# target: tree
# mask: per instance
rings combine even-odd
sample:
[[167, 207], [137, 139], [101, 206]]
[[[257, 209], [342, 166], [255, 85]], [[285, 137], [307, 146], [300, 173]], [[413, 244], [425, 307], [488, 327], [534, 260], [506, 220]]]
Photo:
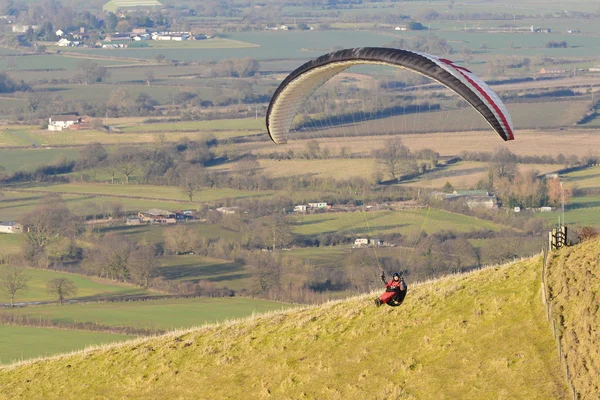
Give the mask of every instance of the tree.
[[506, 178], [511, 181], [516, 175], [518, 170], [517, 161], [517, 156], [505, 147], [500, 147], [502, 148], [497, 149], [493, 155], [492, 160], [489, 165], [488, 169], [492, 178]]
[[273, 250], [285, 247], [292, 241], [292, 232], [290, 222], [285, 215], [276, 213], [265, 219], [265, 224], [263, 232], [263, 240], [266, 246], [271, 248]]
[[131, 243], [124, 237], [114, 233], [110, 233], [101, 238], [98, 242], [95, 248], [91, 250], [89, 256], [85, 259], [84, 267], [102, 277], [115, 280], [127, 280], [129, 277], [129, 270], [128, 265], [132, 248]]
[[154, 72], [151, 70], [146, 70], [144, 74], [147, 86], [150, 86], [152, 82], [155, 78]]
[[113, 157], [111, 163], [115, 163], [118, 170], [124, 175], [126, 184], [129, 184], [132, 175], [139, 171], [140, 167], [138, 157], [138, 152], [131, 148], [124, 148], [117, 151]]
[[118, 19], [117, 17], [114, 13], [110, 12], [109, 12], [106, 17], [105, 21], [104, 21], [107, 31], [111, 32], [115, 32], [118, 23]]
[[452, 193], [454, 192], [454, 188], [452, 184], [448, 181], [444, 184], [444, 185], [442, 189], [443, 192], [446, 193]]
[[410, 165], [412, 161], [412, 156], [409, 149], [405, 146], [403, 144], [400, 138], [395, 138], [387, 141], [383, 149], [376, 151], [376, 157], [380, 159], [385, 169], [387, 170], [394, 180], [402, 173], [410, 171]]
[[23, 291], [27, 290], [27, 284], [30, 278], [25, 272], [23, 268], [17, 267], [9, 267], [0, 272], [0, 290], [7, 295], [10, 299], [11, 307], [14, 307], [14, 300], [17, 293]]
[[181, 225], [177, 225], [177, 226], [165, 229], [163, 235], [165, 243], [165, 249], [175, 254], [180, 254], [189, 253], [193, 248], [194, 242], [192, 233], [191, 229], [185, 226]]
[[81, 221], [71, 213], [62, 199], [58, 196], [54, 196], [50, 195], [45, 197], [39, 205], [23, 217], [22, 223], [26, 228], [24, 233], [28, 239], [25, 256], [31, 262], [41, 267], [47, 267], [47, 256], [46, 251], [47, 247], [63, 238], [73, 238], [78, 234], [81, 229]]
[[74, 295], [77, 291], [77, 287], [74, 282], [66, 278], [56, 278], [51, 280], [47, 284], [47, 289], [48, 293], [56, 296], [58, 300], [59, 304], [63, 304], [66, 296]]
[[158, 64], [160, 64], [166, 59], [165, 55], [161, 54], [159, 54], [155, 56], [155, 59]]
[[160, 264], [156, 257], [154, 247], [146, 244], [145, 246], [140, 246], [131, 253], [129, 261], [129, 267], [131, 276], [136, 283], [144, 287], [148, 287], [149, 283], [149, 280], [157, 275]]
[[351, 254], [346, 260], [344, 264], [344, 270], [345, 278], [347, 281], [356, 292], [364, 292], [372, 289], [378, 274], [377, 267], [379, 267], [380, 263], [374, 252], [370, 249], [359, 249], [357, 250], [352, 250]]
[[[102, 162], [107, 159], [108, 155], [107, 151], [101, 143], [97, 142], [93, 142], [87, 144], [80, 150], [78, 163], [81, 168], [92, 168], [96, 166]], [[102, 121], [94, 119], [94, 121]]]
[[95, 62], [89, 60], [85, 60], [78, 65], [78, 74], [77, 76], [79, 80], [89, 85], [96, 82], [100, 82], [108, 76], [108, 72], [106, 68], [102, 66]]
[[562, 206], [563, 201], [565, 205], [570, 203], [570, 200], [572, 196], [572, 190], [568, 187], [563, 185], [563, 183], [559, 179], [553, 178], [555, 179], [550, 179], [547, 183], [547, 192], [548, 202], [551, 206], [558, 207]]
[[40, 105], [45, 103], [47, 100], [46, 96], [43, 93], [39, 92], [30, 92], [27, 97], [29, 109], [31, 112], [35, 113], [38, 109]]

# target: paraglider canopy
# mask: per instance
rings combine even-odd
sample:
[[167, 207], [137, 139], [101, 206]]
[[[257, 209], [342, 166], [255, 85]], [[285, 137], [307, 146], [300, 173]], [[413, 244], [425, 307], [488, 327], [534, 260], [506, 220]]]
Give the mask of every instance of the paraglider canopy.
[[268, 107], [266, 119], [267, 130], [272, 140], [277, 144], [286, 143], [293, 120], [302, 104], [322, 85], [334, 76], [355, 65], [366, 64], [384, 65], [407, 69], [431, 78], [444, 85], [466, 100], [472, 107], [480, 113], [494, 130], [505, 140], [514, 140], [513, 128], [510, 116], [506, 108], [495, 92], [490, 89], [488, 85], [466, 68], [456, 65], [452, 61], [427, 54], [392, 48], [367, 47], [341, 50], [327, 54], [306, 63], [291, 73], [276, 90]]

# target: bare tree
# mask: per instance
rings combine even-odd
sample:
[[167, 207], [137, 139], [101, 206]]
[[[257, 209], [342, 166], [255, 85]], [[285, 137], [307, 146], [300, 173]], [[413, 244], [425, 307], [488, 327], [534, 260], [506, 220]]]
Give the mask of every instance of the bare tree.
[[39, 261], [47, 261], [46, 256], [46, 250], [48, 246], [63, 238], [73, 238], [78, 234], [81, 229], [81, 221], [74, 216], [60, 197], [51, 195], [45, 197], [41, 205], [39, 205], [23, 217], [22, 222], [26, 228], [25, 232], [28, 242], [26, 258], [42, 267], [47, 267], [47, 265], [40, 265]]
[[10, 299], [11, 307], [14, 307], [14, 300], [17, 293], [23, 291], [27, 290], [27, 284], [30, 278], [25, 272], [23, 268], [17, 267], [9, 267], [3, 271], [0, 275], [0, 290], [7, 295]]
[[493, 155], [492, 160], [489, 165], [489, 169], [490, 175], [494, 178], [500, 178], [498, 179], [506, 178], [512, 181], [512, 179], [516, 176], [518, 169], [517, 163], [517, 159], [516, 155], [506, 148], [501, 146]]
[[79, 80], [89, 85], [90, 84], [96, 82], [100, 82], [108, 76], [108, 72], [106, 68], [102, 66], [95, 62], [89, 60], [85, 60], [78, 65], [78, 76]]
[[405, 146], [403, 144], [400, 138], [394, 138], [387, 141], [383, 149], [376, 151], [375, 156], [380, 159], [386, 169], [392, 177], [392, 179], [397, 179], [398, 175], [409, 170], [409, 166], [412, 161], [412, 156], [409, 149]]
[[147, 70], [144, 74], [147, 86], [150, 86], [153, 81], [154, 81], [155, 77], [154, 72], [151, 70]]
[[177, 254], [187, 253], [191, 251], [193, 247], [194, 243], [193, 236], [191, 230], [187, 227], [182, 225], [178, 225], [164, 230], [163, 236], [165, 241], [165, 248], [172, 253]]
[[102, 277], [117, 280], [127, 280], [129, 276], [129, 270], [128, 265], [132, 249], [132, 245], [127, 239], [120, 235], [112, 233], [104, 236], [90, 253], [85, 261], [84, 266], [88, 269]]
[[377, 279], [379, 263], [377, 258], [372, 250], [368, 249], [361, 249], [357, 250], [353, 250], [351, 255], [345, 260], [344, 267], [345, 278], [354, 289], [359, 292], [363, 292], [373, 288], [373, 286]]
[[160, 264], [156, 257], [153, 246], [147, 245], [139, 247], [131, 253], [129, 261], [131, 276], [135, 281], [138, 284], [144, 287], [148, 287], [150, 279], [157, 275]]
[[77, 293], [77, 287], [74, 282], [66, 278], [56, 278], [51, 280], [47, 284], [47, 289], [48, 293], [55, 295], [57, 297], [59, 304], [64, 304], [65, 297], [73, 295]]

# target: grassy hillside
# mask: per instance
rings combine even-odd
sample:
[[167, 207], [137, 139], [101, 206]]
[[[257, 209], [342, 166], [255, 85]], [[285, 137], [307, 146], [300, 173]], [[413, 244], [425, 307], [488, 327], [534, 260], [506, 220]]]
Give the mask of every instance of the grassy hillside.
[[599, 300], [600, 290], [600, 240], [585, 243], [575, 247], [566, 248], [552, 254], [548, 269], [548, 278], [549, 292], [552, 308], [561, 336], [561, 340], [576, 391], [581, 399], [588, 399], [597, 398], [600, 391], [600, 353], [598, 345], [600, 341], [600, 334], [597, 329], [600, 324]]
[[372, 302], [373, 295], [366, 295], [328, 304], [273, 313], [235, 322], [225, 323], [68, 355], [0, 369], [0, 396], [7, 398], [23, 397], [36, 398], [161, 398], [204, 399], [227, 398], [349, 398], [456, 399], [513, 398], [544, 399], [565, 397], [565, 385], [551, 334], [546, 321], [540, 297], [540, 259], [534, 258], [517, 263], [412, 286], [405, 304], [399, 308], [375, 307]]

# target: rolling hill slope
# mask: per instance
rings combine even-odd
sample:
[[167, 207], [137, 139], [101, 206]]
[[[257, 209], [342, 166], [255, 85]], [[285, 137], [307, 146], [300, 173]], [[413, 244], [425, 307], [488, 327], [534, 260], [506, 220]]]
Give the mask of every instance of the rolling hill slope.
[[301, 308], [149, 338], [0, 369], [0, 397], [4, 398], [87, 399], [97, 398], [258, 399], [266, 398], [349, 399], [555, 399], [565, 397], [566, 385], [541, 300], [540, 259], [536, 257], [524, 261], [411, 286], [404, 306], [375, 308], [372, 295], [365, 295], [316, 307]]

